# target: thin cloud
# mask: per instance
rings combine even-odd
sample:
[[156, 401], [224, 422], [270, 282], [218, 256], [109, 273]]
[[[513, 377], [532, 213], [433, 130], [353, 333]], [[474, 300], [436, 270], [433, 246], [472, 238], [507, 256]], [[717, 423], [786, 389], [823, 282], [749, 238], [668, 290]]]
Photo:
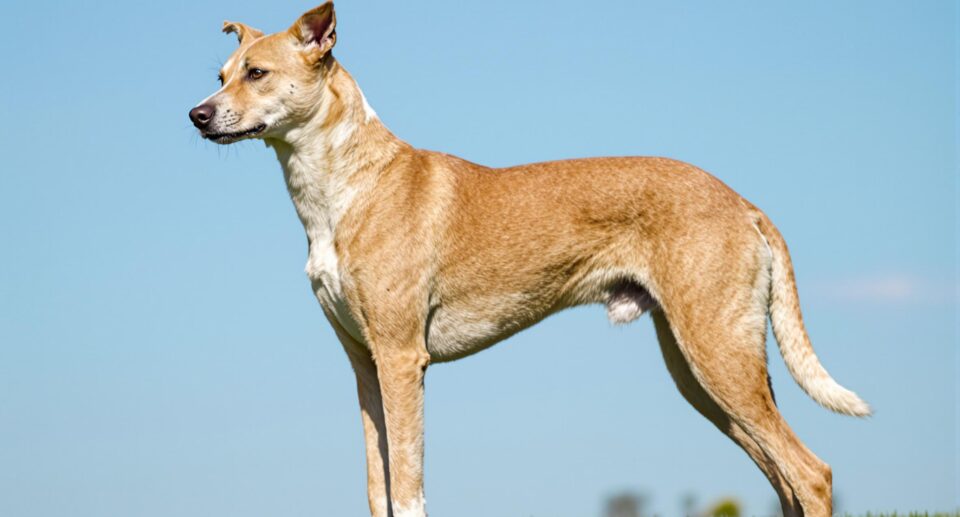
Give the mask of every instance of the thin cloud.
[[947, 278], [940, 282], [905, 273], [881, 273], [820, 282], [815, 287], [816, 293], [830, 299], [849, 302], [853, 301], [892, 304], [923, 303], [934, 303], [947, 302], [955, 299], [957, 288], [956, 283]]

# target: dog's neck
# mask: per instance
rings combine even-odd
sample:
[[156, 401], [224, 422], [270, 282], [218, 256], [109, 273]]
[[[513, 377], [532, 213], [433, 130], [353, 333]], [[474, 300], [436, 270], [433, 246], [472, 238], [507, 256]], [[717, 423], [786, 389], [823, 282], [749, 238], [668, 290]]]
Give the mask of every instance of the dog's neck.
[[394, 136], [380, 121], [351, 76], [331, 57], [324, 73], [324, 79], [318, 86], [320, 103], [308, 118], [285, 132], [281, 138], [265, 138], [267, 145], [273, 147], [282, 166], [289, 193], [306, 231], [312, 254], [314, 246], [332, 242], [339, 221], [349, 208], [375, 187], [379, 175], [401, 150], [409, 146]]

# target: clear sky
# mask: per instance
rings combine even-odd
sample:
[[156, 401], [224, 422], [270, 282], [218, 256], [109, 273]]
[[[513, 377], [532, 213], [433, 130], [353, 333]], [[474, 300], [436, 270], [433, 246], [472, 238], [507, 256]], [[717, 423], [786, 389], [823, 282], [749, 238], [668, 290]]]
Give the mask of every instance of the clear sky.
[[[233, 51], [236, 38], [219, 33], [223, 19], [243, 21], [270, 32], [286, 28], [311, 2], [3, 2], [0, 165], [0, 515], [15, 517], [364, 515], [366, 508], [361, 427], [352, 373], [303, 275], [307, 245], [272, 152], [256, 141], [224, 149], [198, 139], [187, 118], [189, 108], [216, 89], [217, 66]], [[593, 155], [665, 155], [694, 163], [719, 177], [772, 216], [791, 246], [809, 333], [824, 364], [840, 382], [861, 394], [878, 412], [868, 421], [837, 416], [813, 404], [791, 380], [771, 340], [771, 372], [781, 411], [807, 445], [833, 466], [840, 510], [956, 509], [958, 496], [957, 145], [957, 3], [950, 1], [748, 2], [604, 1], [362, 2], [340, 1], [336, 56], [354, 75], [383, 122], [410, 143], [494, 165]], [[611, 328], [599, 307], [567, 311], [477, 356], [432, 368], [427, 376], [427, 501], [432, 516], [598, 516], [606, 496], [625, 490], [648, 493], [653, 508], [667, 515], [678, 514], [682, 495], [694, 492], [702, 505], [726, 494], [737, 496], [752, 514], [769, 514], [775, 495], [746, 456], [681, 399], [665, 370], [648, 316], [627, 328]]]

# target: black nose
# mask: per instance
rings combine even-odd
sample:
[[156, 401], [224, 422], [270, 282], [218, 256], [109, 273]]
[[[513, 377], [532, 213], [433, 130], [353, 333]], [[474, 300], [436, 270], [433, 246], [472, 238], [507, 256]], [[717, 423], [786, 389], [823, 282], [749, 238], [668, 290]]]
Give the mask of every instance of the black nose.
[[194, 108], [189, 112], [189, 116], [194, 125], [199, 129], [205, 129], [215, 114], [215, 109], [213, 105], [205, 104]]

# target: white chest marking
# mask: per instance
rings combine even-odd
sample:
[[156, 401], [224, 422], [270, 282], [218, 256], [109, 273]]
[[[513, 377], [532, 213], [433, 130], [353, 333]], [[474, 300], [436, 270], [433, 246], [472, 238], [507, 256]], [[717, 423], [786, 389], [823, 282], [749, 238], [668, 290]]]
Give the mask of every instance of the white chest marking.
[[339, 323], [353, 338], [362, 343], [362, 334], [357, 323], [351, 313], [343, 292], [344, 287], [340, 272], [339, 261], [335, 250], [332, 233], [319, 239], [311, 237], [309, 253], [305, 270], [311, 281], [316, 297], [323, 307], [336, 318]]
[[315, 166], [311, 167], [296, 156], [291, 156], [286, 160], [285, 173], [289, 191], [297, 212], [304, 226], [309, 243], [308, 258], [305, 271], [312, 284], [317, 299], [327, 312], [331, 314], [354, 339], [363, 342], [359, 326], [353, 317], [344, 295], [344, 283], [340, 262], [335, 245], [336, 227], [343, 215], [351, 205], [357, 191], [344, 180], [334, 175], [326, 174]]

